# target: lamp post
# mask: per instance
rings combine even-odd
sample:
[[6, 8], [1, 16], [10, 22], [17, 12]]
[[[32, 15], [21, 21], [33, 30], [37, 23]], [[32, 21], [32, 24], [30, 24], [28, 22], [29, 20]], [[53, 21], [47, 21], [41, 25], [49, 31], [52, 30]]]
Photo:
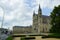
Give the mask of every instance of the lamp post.
[[[3, 15], [1, 23], [1, 28], [3, 28], [4, 17], [5, 13], [3, 10]], [[4, 9], [1, 5], [0, 7], [4, 10]]]

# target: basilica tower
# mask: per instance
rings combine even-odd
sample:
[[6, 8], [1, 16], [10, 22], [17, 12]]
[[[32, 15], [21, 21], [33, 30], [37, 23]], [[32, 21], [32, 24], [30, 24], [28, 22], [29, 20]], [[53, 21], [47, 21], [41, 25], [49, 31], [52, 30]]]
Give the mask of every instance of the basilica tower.
[[38, 31], [38, 15], [34, 13], [36, 12], [34, 10], [33, 15], [33, 25], [32, 30], [33, 28], [33, 33], [39, 32]]
[[48, 23], [50, 23], [50, 16], [42, 15], [42, 11], [40, 6], [39, 4], [38, 13], [36, 15], [34, 10], [33, 15], [33, 25], [32, 30], [33, 28], [33, 33], [40, 33], [45, 32], [49, 32], [50, 26], [52, 26]]
[[42, 11], [40, 7], [40, 6], [39, 4], [38, 13], [38, 33], [40, 33], [42, 29]]

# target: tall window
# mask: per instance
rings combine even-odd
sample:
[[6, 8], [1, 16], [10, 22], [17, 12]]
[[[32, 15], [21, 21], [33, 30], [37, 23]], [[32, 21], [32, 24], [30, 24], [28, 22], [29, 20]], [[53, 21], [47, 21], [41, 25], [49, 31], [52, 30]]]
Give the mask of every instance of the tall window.
[[47, 20], [45, 19], [43, 19], [43, 23], [46, 24], [47, 24]]

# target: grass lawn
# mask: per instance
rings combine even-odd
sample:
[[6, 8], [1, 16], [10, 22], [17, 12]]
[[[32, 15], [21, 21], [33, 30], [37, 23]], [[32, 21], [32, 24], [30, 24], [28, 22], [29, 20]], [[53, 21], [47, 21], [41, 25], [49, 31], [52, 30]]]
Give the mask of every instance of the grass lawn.
[[12, 40], [13, 39], [12, 36], [10, 36], [5, 40]]

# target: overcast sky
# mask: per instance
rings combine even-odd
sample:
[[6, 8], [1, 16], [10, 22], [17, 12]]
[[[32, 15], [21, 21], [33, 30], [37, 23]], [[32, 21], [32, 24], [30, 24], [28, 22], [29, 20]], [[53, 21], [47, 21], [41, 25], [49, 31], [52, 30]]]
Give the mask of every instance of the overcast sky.
[[12, 27], [16, 25], [21, 26], [27, 26], [32, 25], [33, 11], [35, 10], [36, 15], [38, 10], [39, 4], [40, 4], [42, 11], [43, 16], [44, 15], [48, 15], [49, 16], [54, 7], [54, 6], [58, 6], [60, 4], [60, 0], [0, 0], [0, 26], [1, 28], [1, 23], [3, 15], [4, 14], [5, 14], [4, 18], [4, 22], [3, 26], [4, 28], [8, 28], [8, 26], [11, 30], [12, 28]]

